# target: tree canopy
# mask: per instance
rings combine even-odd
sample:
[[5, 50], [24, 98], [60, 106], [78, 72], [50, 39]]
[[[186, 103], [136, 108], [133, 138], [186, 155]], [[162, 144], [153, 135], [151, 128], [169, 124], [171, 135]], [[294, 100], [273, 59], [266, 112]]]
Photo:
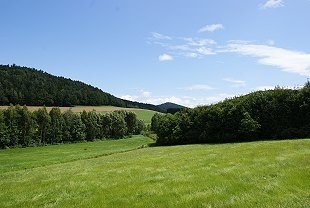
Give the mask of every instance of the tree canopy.
[[54, 108], [48, 113], [45, 107], [33, 112], [28, 111], [26, 106], [22, 107], [18, 106], [11, 106], [5, 110], [0, 110], [0, 148], [22, 146], [22, 147], [51, 144], [80, 142], [83, 141], [92, 141], [98, 139], [116, 139], [135, 134], [140, 134], [144, 127], [143, 121], [139, 120], [134, 112], [118, 111], [102, 114], [94, 111], [90, 112], [74, 113], [70, 110], [63, 113], [62, 114], [59, 108]]
[[158, 111], [161, 111], [158, 107], [154, 105], [124, 100], [116, 97], [97, 88], [79, 81], [76, 81], [62, 77], [53, 76], [41, 70], [37, 70], [32, 68], [18, 66], [14, 65], [0, 65], [0, 105], [7, 105], [14, 104], [12, 105], [42, 106], [74, 106], [78, 105], [91, 106], [108, 105], [121, 107], [140, 108]]
[[303, 138], [310, 137], [310, 86], [308, 82], [302, 89], [285, 89], [277, 88], [273, 90], [253, 92], [247, 95], [226, 100], [217, 104], [207, 106], [197, 107], [193, 109], [186, 109], [173, 115], [171, 114], [155, 114], [152, 120], [151, 129], [158, 135], [157, 144], [162, 145], [167, 145], [197, 143], [212, 143], [233, 142], [274, 139], [284, 139]]

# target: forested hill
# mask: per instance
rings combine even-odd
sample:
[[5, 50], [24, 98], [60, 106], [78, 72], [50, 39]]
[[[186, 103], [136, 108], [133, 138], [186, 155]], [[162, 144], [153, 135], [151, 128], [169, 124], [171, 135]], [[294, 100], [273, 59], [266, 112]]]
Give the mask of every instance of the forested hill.
[[185, 109], [175, 114], [155, 114], [152, 120], [151, 129], [158, 135], [157, 144], [164, 145], [186, 144], [193, 143], [219, 143], [276, 139], [285, 139], [310, 138], [310, 82], [307, 82], [303, 88], [299, 89], [285, 89], [277, 88], [273, 90], [255, 92], [242, 96], [229, 99], [213, 105], [197, 107], [193, 109]]
[[167, 103], [164, 103], [157, 106], [161, 109], [162, 112], [173, 113], [177, 112], [187, 107], [173, 103], [169, 102], [165, 102]]
[[0, 65], [0, 105], [16, 104], [34, 106], [64, 106], [87, 105], [91, 106], [108, 105], [122, 107], [127, 107], [148, 109], [157, 111], [161, 111], [157, 106], [153, 105], [129, 101], [118, 98], [97, 88], [79, 81], [76, 81], [62, 77], [53, 76], [41, 70], [37, 70], [32, 68], [18, 66], [14, 65]]

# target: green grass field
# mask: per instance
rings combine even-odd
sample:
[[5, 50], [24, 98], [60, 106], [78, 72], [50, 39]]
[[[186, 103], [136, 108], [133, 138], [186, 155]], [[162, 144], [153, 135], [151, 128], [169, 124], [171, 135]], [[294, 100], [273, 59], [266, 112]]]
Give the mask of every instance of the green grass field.
[[153, 116], [156, 112], [155, 111], [147, 110], [131, 110], [135, 113], [136, 113], [138, 119], [139, 119], [143, 120], [145, 124], [151, 124], [151, 120]]
[[268, 141], [245, 143], [210, 145], [190, 145], [166, 147], [157, 147], [139, 148], [140, 146], [152, 142], [147, 138], [139, 136], [128, 139], [113, 141], [104, 141], [88, 143], [30, 148], [4, 150], [0, 150], [0, 207], [289, 207], [310, 207], [310, 139], [277, 141]]
[[154, 142], [151, 139], [143, 136], [133, 136], [132, 138], [128, 139], [113, 140], [90, 142], [71, 144], [51, 145], [43, 147], [18, 148], [7, 150], [0, 150], [0, 173], [37, 167], [74, 161], [79, 160], [87, 159], [109, 155], [116, 153], [124, 152], [134, 150], [141, 147], [146, 144]]

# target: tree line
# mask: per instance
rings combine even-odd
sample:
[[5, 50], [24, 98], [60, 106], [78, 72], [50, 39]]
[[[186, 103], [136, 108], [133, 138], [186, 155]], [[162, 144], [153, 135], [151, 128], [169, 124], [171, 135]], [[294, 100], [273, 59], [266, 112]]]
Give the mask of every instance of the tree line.
[[193, 109], [185, 109], [175, 114], [155, 114], [152, 119], [151, 128], [157, 135], [157, 145], [168, 145], [198, 143], [221, 143], [238, 142], [259, 140], [305, 138], [310, 137], [310, 84], [308, 81], [302, 89], [282, 89], [278, 87], [273, 90], [253, 92], [247, 95], [224, 100], [217, 104], [206, 106], [197, 107]]
[[149, 110], [161, 111], [158, 107], [154, 105], [124, 100], [116, 97], [97, 88], [79, 81], [75, 81], [67, 78], [54, 76], [42, 71], [31, 68], [18, 66], [14, 64], [12, 65], [0, 65], [0, 105], [7, 105], [14, 104], [12, 105], [42, 106], [74, 106], [78, 105], [91, 106], [108, 105], [121, 107], [151, 109]]
[[95, 111], [78, 113], [74, 113], [70, 110], [62, 113], [59, 108], [52, 108], [50, 112], [47, 112], [46, 108], [41, 108], [33, 112], [29, 111], [26, 106], [11, 106], [8, 109], [0, 110], [0, 148], [13, 147], [22, 147], [62, 143], [70, 143], [86, 141], [93, 141], [97, 139], [116, 139], [135, 134], [140, 134], [144, 128], [144, 124], [142, 120], [137, 119], [135, 112], [120, 111], [116, 111], [108, 113], [96, 113]]

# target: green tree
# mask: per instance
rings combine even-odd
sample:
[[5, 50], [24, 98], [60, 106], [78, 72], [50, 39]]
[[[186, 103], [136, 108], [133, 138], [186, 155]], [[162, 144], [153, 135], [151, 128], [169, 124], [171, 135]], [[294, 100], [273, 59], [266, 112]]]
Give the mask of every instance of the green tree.
[[127, 131], [127, 128], [124, 116], [122, 114], [115, 112], [113, 112], [108, 115], [110, 115], [112, 130], [111, 128], [111, 133], [110, 137], [115, 138], [122, 138], [126, 135]]
[[[241, 120], [240, 127], [239, 131], [241, 135], [239, 136], [244, 138], [250, 140], [254, 138], [256, 136], [255, 133], [260, 129], [261, 125], [256, 121], [252, 118], [248, 112], [244, 112], [246, 113], [243, 113], [243, 119]], [[253, 138], [251, 138], [252, 136]], [[250, 138], [247, 138], [248, 137]]]
[[81, 118], [83, 123], [85, 126], [86, 140], [88, 141], [92, 141], [96, 139], [96, 138], [100, 136], [99, 122], [99, 118], [96, 112], [94, 111], [89, 112], [83, 111], [81, 114]]
[[62, 133], [63, 133], [62, 137], [64, 142], [73, 142], [72, 134], [71, 133], [73, 124], [74, 116], [74, 115], [70, 108], [68, 111], [64, 112], [63, 116], [64, 122]]
[[139, 120], [139, 118], [136, 122], [136, 124], [134, 130], [134, 134], [136, 135], [141, 134], [141, 132], [145, 129], [145, 125], [143, 120]]
[[130, 112], [126, 111], [124, 112], [125, 116], [124, 118], [126, 123], [127, 129], [127, 134], [130, 135], [134, 134], [136, 129], [137, 124], [138, 120], [137, 122], [137, 117], [135, 113], [134, 112]]
[[164, 116], [158, 113], [155, 113], [152, 118], [151, 121], [151, 130], [155, 132], [158, 131], [160, 120], [160, 119]]
[[23, 108], [21, 108], [18, 106], [17, 105], [15, 109], [18, 116], [17, 119], [18, 119], [17, 121], [20, 134], [20, 136], [19, 140], [21, 145], [26, 147], [27, 146], [32, 142], [32, 140], [34, 132], [33, 120], [32, 119], [31, 114], [28, 110], [26, 106], [23, 106]]
[[48, 142], [48, 137], [47, 139], [48, 133], [50, 126], [51, 119], [45, 107], [43, 108], [41, 108], [34, 112], [35, 113], [35, 117], [38, 128], [38, 136], [39, 142], [43, 144], [47, 144]]
[[18, 129], [17, 120], [16, 110], [15, 109], [13, 105], [11, 105], [8, 109], [4, 111], [4, 117], [5, 123], [7, 127], [7, 134], [10, 141], [10, 146], [17, 146], [19, 143], [19, 137], [20, 133]]
[[85, 128], [85, 126], [81, 119], [81, 118], [79, 114], [73, 114], [73, 121], [70, 134], [71, 134], [72, 141], [76, 142], [79, 141], [84, 141], [86, 137]]
[[3, 116], [3, 111], [0, 110], [0, 148], [5, 148], [9, 146], [10, 144], [10, 139], [8, 133], [8, 129], [5, 123], [4, 114]]
[[64, 120], [62, 114], [59, 108], [52, 108], [50, 112], [49, 113], [51, 120], [48, 134], [50, 144], [63, 142], [62, 141], [63, 132]]
[[111, 118], [110, 113], [106, 113], [108, 114], [100, 114], [99, 119], [99, 127], [100, 131], [99, 132], [100, 138], [107, 138], [111, 137], [112, 131], [112, 116]]

